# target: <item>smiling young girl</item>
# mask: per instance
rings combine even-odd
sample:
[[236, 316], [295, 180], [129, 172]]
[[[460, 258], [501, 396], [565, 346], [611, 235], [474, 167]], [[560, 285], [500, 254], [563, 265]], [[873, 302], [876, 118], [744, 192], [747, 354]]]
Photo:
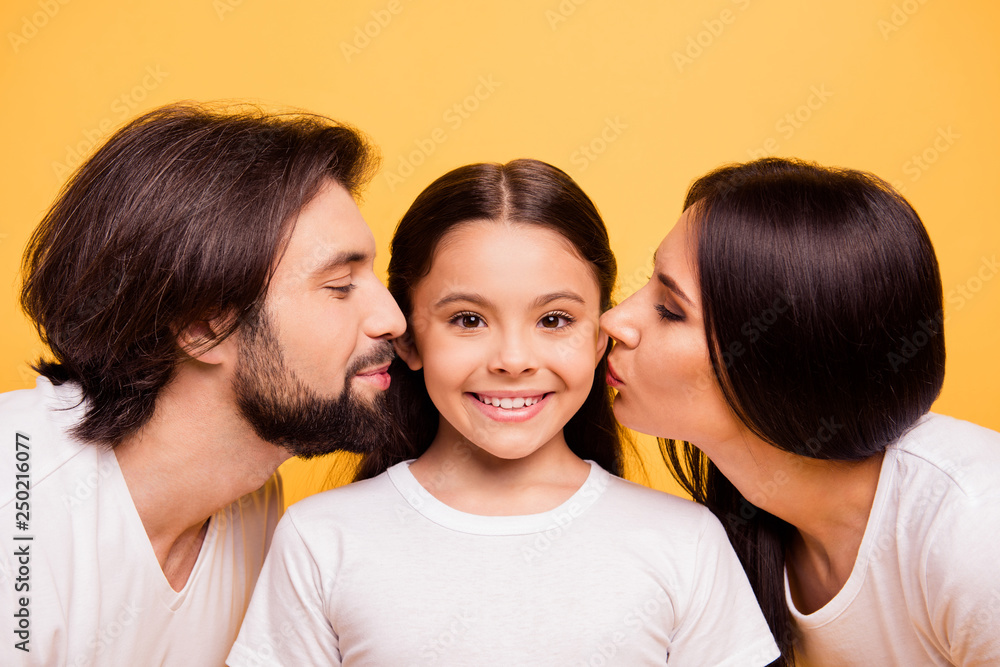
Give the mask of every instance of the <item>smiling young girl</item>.
[[599, 331], [599, 315], [610, 307], [616, 268], [605, 227], [593, 204], [565, 172], [535, 160], [519, 160], [504, 165], [476, 163], [447, 173], [420, 194], [395, 231], [389, 285], [408, 320], [408, 334], [398, 341], [391, 400], [403, 436], [364, 458], [356, 484], [313, 496], [290, 508], [279, 526], [230, 664], [459, 665], [765, 665], [779, 655], [748, 583], [718, 521], [702, 506], [619, 479], [621, 443], [604, 380], [608, 338]]

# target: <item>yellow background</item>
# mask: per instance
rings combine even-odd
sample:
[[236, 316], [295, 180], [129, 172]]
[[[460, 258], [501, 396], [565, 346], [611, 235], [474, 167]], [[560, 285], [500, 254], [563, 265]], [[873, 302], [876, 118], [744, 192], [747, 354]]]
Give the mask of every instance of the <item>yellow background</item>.
[[[685, 188], [695, 177], [723, 163], [774, 153], [869, 170], [897, 184], [922, 215], [940, 259], [947, 302], [947, 380], [936, 410], [1000, 430], [998, 403], [1000, 280], [995, 279], [1000, 242], [995, 196], [1000, 178], [1000, 34], [1000, 5], [984, 0], [856, 0], [816, 3], [797, 0], [708, 0], [696, 2], [565, 0], [484, 3], [407, 0], [278, 2], [263, 0], [179, 0], [151, 3], [120, 0], [6, 0], [0, 10], [0, 65], [3, 214], [0, 218], [0, 391], [34, 384], [26, 362], [42, 350], [15, 302], [23, 245], [74, 165], [126, 118], [174, 100], [248, 100], [315, 111], [355, 124], [371, 135], [384, 153], [384, 169], [369, 188], [362, 209], [383, 250], [399, 217], [420, 190], [443, 172], [469, 162], [535, 156], [566, 169], [594, 199], [606, 218], [621, 267], [623, 297], [645, 282], [653, 249], [677, 218]], [[327, 463], [286, 463], [291, 500], [313, 491], [324, 482]], [[651, 485], [671, 486], [649, 440], [642, 440]], [[376, 264], [384, 272], [385, 251]]]

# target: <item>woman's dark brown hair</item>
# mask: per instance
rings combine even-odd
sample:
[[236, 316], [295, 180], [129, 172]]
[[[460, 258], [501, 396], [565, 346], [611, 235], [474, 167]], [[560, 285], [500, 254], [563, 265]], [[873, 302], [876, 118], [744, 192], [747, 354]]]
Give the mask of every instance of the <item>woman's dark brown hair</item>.
[[[683, 208], [695, 207], [698, 273], [710, 362], [727, 403], [739, 420], [756, 436], [784, 450], [819, 459], [858, 461], [882, 452], [930, 409], [942, 386], [944, 374], [943, 299], [938, 266], [931, 242], [916, 212], [890, 185], [869, 173], [773, 158], [719, 169], [697, 180], [689, 190]], [[723, 522], [783, 654], [779, 664], [791, 664], [793, 643], [783, 584], [785, 551], [796, 528], [750, 503], [694, 445], [667, 440], [660, 445], [672, 473], [695, 500], [708, 506]]]
[[[401, 220], [392, 239], [387, 286], [408, 319], [413, 315], [411, 296], [416, 285], [429, 272], [437, 244], [455, 227], [474, 220], [506, 221], [548, 227], [566, 238], [592, 268], [599, 287], [602, 313], [611, 307], [617, 267], [605, 226], [595, 205], [567, 173], [538, 160], [522, 159], [503, 164], [483, 163], [464, 166], [445, 174], [421, 192]], [[437, 431], [438, 413], [426, 391], [422, 371], [412, 371], [398, 358], [391, 367], [392, 383], [388, 391], [389, 405], [401, 428], [396, 441], [362, 459], [355, 479], [373, 477], [399, 461], [418, 457], [429, 447]], [[591, 459], [615, 475], [621, 475], [623, 443], [628, 442], [612, 411], [612, 395], [604, 380], [606, 373], [606, 354], [595, 371], [593, 385], [585, 403], [564, 428], [566, 443], [580, 458]]]
[[317, 192], [326, 179], [334, 179], [354, 195], [370, 177], [378, 162], [364, 138], [351, 128], [319, 116], [304, 114], [268, 114], [255, 108], [219, 109], [187, 103], [165, 106], [137, 118], [114, 134], [71, 178], [30, 239], [23, 260], [22, 307], [35, 324], [53, 359], [40, 359], [34, 368], [54, 383], [77, 382], [86, 402], [86, 414], [74, 431], [82, 439], [116, 445], [152, 417], [157, 396], [185, 355], [177, 343], [177, 332], [197, 322], [227, 321], [204, 342], [214, 344], [231, 334], [263, 299], [271, 272], [298, 212]]

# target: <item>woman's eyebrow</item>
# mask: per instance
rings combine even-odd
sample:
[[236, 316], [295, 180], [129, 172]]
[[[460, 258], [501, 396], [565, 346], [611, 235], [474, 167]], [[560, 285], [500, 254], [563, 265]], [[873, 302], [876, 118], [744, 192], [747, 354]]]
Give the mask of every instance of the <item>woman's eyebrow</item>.
[[675, 280], [661, 272], [657, 272], [656, 277], [665, 287], [673, 292], [684, 301], [693, 307], [694, 305], [692, 301], [681, 289]]

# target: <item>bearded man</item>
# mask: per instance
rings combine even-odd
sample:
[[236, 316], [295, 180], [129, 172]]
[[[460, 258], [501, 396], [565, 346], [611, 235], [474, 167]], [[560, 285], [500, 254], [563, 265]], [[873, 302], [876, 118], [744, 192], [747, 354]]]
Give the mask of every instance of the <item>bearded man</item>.
[[40, 665], [221, 665], [235, 639], [282, 508], [278, 465], [291, 456], [309, 457], [336, 451], [366, 452], [384, 442], [391, 427], [384, 405], [392, 338], [404, 333], [405, 319], [373, 271], [374, 240], [354, 201], [378, 161], [357, 131], [319, 116], [223, 110], [185, 103], [164, 107], [136, 119], [111, 137], [72, 177], [31, 238], [24, 256], [22, 305], [51, 353], [37, 362], [37, 387], [0, 395], [0, 433], [6, 454], [0, 460], [0, 505], [8, 542], [0, 550], [0, 612], [7, 625], [0, 663]]

